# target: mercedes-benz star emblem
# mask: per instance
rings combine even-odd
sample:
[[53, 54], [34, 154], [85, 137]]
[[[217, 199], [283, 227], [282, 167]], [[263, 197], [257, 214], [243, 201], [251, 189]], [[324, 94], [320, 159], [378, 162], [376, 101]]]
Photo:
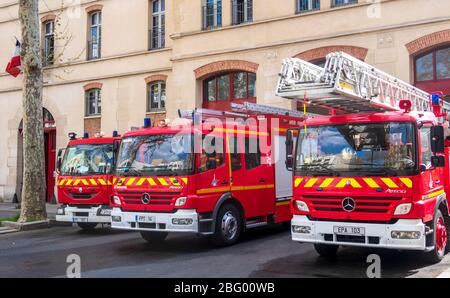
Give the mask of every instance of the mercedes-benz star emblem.
[[148, 193], [144, 193], [141, 198], [142, 203], [146, 205], [148, 205], [150, 202], [151, 198], [149, 194]]
[[355, 209], [356, 208], [356, 204], [355, 200], [349, 197], [345, 198], [344, 198], [342, 202], [342, 206], [344, 210], [344, 211], [349, 212], [353, 212]]

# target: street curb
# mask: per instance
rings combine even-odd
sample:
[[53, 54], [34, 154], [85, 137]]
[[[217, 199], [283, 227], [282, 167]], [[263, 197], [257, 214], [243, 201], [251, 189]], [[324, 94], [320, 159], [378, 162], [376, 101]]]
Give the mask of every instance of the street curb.
[[41, 221], [37, 221], [24, 223], [10, 222], [3, 222], [3, 227], [8, 227], [14, 229], [18, 231], [27, 231], [41, 229], [48, 229], [50, 226], [50, 221], [48, 220], [43, 220]]
[[49, 222], [49, 226], [52, 227], [72, 227], [73, 225], [73, 223], [69, 222], [59, 222], [53, 219], [50, 219]]
[[8, 228], [9, 227], [4, 227], [0, 226], [0, 235], [8, 234], [13, 233], [19, 232], [17, 231], [19, 230]]

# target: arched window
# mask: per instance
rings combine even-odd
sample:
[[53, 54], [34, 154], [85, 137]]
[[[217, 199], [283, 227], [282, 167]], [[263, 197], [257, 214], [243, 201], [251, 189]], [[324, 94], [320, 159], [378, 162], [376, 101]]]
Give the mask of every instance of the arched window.
[[415, 58], [415, 82], [432, 81], [445, 80], [450, 79], [450, 46], [447, 47], [436, 49], [421, 55]]
[[252, 102], [256, 102], [256, 74], [250, 72], [238, 71], [230, 72], [219, 74], [204, 80], [203, 87], [203, 106], [206, 108], [213, 108], [223, 110], [228, 110], [230, 102], [243, 102], [247, 101]]
[[442, 91], [448, 98], [450, 95], [450, 46], [447, 45], [443, 47], [438, 47], [430, 51], [426, 52], [414, 57], [414, 81], [416, 86], [428, 92], [433, 92]]

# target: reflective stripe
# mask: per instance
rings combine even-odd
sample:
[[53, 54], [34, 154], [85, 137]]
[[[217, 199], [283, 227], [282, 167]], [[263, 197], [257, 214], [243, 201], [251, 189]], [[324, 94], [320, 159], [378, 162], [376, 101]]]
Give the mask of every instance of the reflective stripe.
[[321, 188], [325, 188], [329, 186], [334, 180], [334, 178], [327, 178], [327, 180], [326, 178], [320, 186]]
[[295, 181], [295, 187], [298, 187], [303, 180], [303, 178], [297, 178]]
[[369, 187], [374, 188], [380, 188], [380, 186], [373, 180], [375, 179], [369, 178], [363, 178], [363, 179], [367, 184]]
[[412, 188], [412, 180], [409, 178], [400, 178], [400, 181], [404, 184], [409, 188]]
[[66, 179], [60, 179], [58, 185], [60, 186], [64, 185], [64, 184], [66, 181]]
[[106, 186], [107, 184], [104, 179], [100, 178], [99, 177], [98, 182], [101, 184], [99, 185]]
[[181, 179], [184, 183], [185, 184], [187, 185], [188, 183], [188, 178], [181, 178]]
[[168, 185], [167, 181], [163, 178], [158, 178], [158, 180], [161, 184], [161, 185], [165, 186], [169, 186]]
[[390, 188], [398, 188], [398, 185], [395, 183], [394, 182], [392, 179], [388, 178], [381, 178], [382, 181]]
[[362, 188], [362, 186], [353, 178], [343, 178], [336, 186], [336, 188], [345, 188], [343, 187], [347, 186], [348, 180], [350, 184], [353, 188]]
[[90, 182], [93, 186], [97, 186], [98, 185], [96, 181], [94, 180], [96, 179], [91, 179], [89, 180]]
[[304, 187], [306, 188], [310, 188], [319, 180], [316, 178], [312, 178], [310, 179], [309, 179], [307, 183], [306, 183]]
[[134, 182], [136, 179], [137, 178], [131, 178], [127, 181], [126, 186], [131, 186]]
[[422, 200], [425, 200], [434, 198], [443, 194], [445, 191], [446, 190], [442, 189], [441, 190], [431, 193], [427, 195], [422, 196]]

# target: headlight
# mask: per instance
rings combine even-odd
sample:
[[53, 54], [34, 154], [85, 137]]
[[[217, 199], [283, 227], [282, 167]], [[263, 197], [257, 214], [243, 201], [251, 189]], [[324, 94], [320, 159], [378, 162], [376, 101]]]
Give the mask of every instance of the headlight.
[[401, 204], [397, 206], [395, 210], [394, 215], [404, 215], [409, 214], [412, 208], [412, 204], [410, 203], [404, 203], [406, 204]]
[[176, 208], [177, 207], [180, 207], [185, 205], [187, 200], [187, 197], [181, 197], [177, 199], [175, 203]]
[[296, 205], [298, 210], [304, 212], [309, 212], [309, 209], [306, 203], [302, 201], [296, 200]]
[[117, 196], [113, 196], [113, 203], [117, 205], [121, 205], [121, 201], [119, 197]]

